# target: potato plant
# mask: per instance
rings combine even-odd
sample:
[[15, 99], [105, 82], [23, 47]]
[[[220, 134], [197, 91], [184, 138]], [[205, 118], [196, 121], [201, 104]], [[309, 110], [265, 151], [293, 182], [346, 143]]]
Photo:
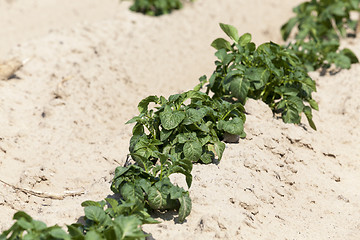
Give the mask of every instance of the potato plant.
[[[174, 172], [178, 170], [186, 175], [188, 180], [190, 176], [186, 173], [185, 169], [180, 169], [181, 166], [186, 166], [193, 162], [211, 163], [216, 155], [220, 161], [226, 145], [221, 140], [225, 132], [238, 135], [245, 137], [243, 126], [245, 120], [244, 109], [242, 103], [231, 104], [221, 99], [212, 99], [205, 93], [195, 90], [191, 90], [180, 94], [171, 95], [167, 100], [163, 97], [151, 96], [144, 99], [139, 103], [138, 107], [140, 114], [127, 122], [136, 124], [133, 129], [133, 136], [130, 141], [130, 153], [134, 160], [146, 170], [151, 166], [155, 165], [152, 169], [154, 173], [166, 171]], [[156, 165], [161, 157], [160, 153], [173, 160], [164, 168], [161, 160], [160, 165]], [[148, 109], [149, 103], [155, 104], [154, 108]], [[201, 81], [206, 81], [203, 77]]]
[[3, 232], [0, 236], [0, 240], [4, 240], [8, 239], [10, 240], [25, 239], [35, 240], [36, 239], [70, 239], [69, 233], [67, 233], [57, 225], [49, 227], [47, 227], [45, 223], [35, 220], [29, 215], [22, 211], [17, 211], [19, 212], [15, 213], [13, 219], [17, 221], [7, 230]]
[[238, 35], [238, 31], [233, 26], [224, 24], [219, 24], [223, 31], [232, 39], [233, 43], [221, 38], [214, 40], [212, 45], [217, 51], [215, 54], [218, 59], [215, 63], [216, 69], [210, 78], [207, 87], [207, 92], [213, 92], [213, 99], [223, 99], [232, 102], [238, 102], [245, 104], [247, 98], [260, 99], [270, 106], [274, 113], [280, 113], [284, 122], [289, 123], [300, 123], [301, 117], [301, 112], [305, 114], [311, 127], [317, 129], [312, 119], [312, 109], [318, 110], [318, 105], [312, 98], [312, 93], [317, 90], [315, 83], [308, 75], [302, 63], [296, 55], [284, 48], [272, 42], [265, 43], [257, 47], [251, 40], [251, 35], [247, 33], [241, 36]]
[[350, 32], [354, 33], [357, 25], [357, 20], [350, 19], [350, 12], [355, 11], [359, 12], [359, 6], [360, 0], [313, 0], [302, 3], [292, 10], [297, 14], [281, 27], [281, 33], [284, 40], [287, 41], [292, 31], [296, 26], [297, 30], [295, 37], [295, 41], [291, 41], [287, 46], [288, 49], [298, 56], [309, 72], [321, 68], [329, 68], [332, 64], [341, 69], [347, 69], [351, 67], [351, 64], [359, 62], [356, 56], [351, 50], [347, 48], [340, 50], [340, 39], [346, 37]]
[[183, 6], [183, 0], [134, 0], [133, 4], [131, 5], [130, 10], [152, 16], [157, 16], [170, 13], [174, 10], [181, 9]]
[[192, 205], [188, 192], [181, 188], [172, 184], [168, 176], [165, 176], [158, 178], [147, 172], [142, 168], [136, 165], [131, 165], [127, 167], [118, 167], [115, 172], [115, 176], [111, 186], [112, 191], [116, 193], [120, 193], [123, 198], [126, 202], [133, 203], [138, 206], [141, 206], [140, 209], [146, 208], [156, 210], [171, 210], [176, 209], [179, 213], [179, 221], [183, 222], [188, 215], [190, 214]]
[[[159, 223], [151, 218], [149, 214], [142, 208], [137, 205], [133, 202], [119, 202], [114, 199], [109, 198], [104, 201], [99, 202], [87, 201], [82, 204], [85, 214], [85, 224], [73, 224], [67, 226], [67, 232], [58, 226], [47, 227], [45, 223], [35, 220], [30, 216], [24, 212], [20, 211], [14, 214], [13, 219], [17, 221], [7, 230], [0, 235], [0, 240], [18, 240], [22, 239], [27, 240], [37, 240], [41, 239], [48, 240], [74, 240], [97, 239], [111, 240], [116, 239], [124, 240], [129, 239], [144, 240], [147, 235], [141, 230], [140, 225], [147, 223]], [[107, 204], [112, 207], [104, 209]]]

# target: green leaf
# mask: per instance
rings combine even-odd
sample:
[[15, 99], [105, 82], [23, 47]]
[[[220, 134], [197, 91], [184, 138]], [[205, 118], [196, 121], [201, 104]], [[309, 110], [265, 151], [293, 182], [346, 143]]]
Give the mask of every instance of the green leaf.
[[181, 94], [174, 94], [169, 97], [169, 102], [173, 103], [180, 99], [180, 97], [183, 95]]
[[85, 240], [100, 240], [104, 239], [99, 232], [98, 232], [94, 230], [91, 230], [87, 232], [85, 236]]
[[151, 208], [157, 210], [159, 210], [164, 209], [167, 204], [167, 195], [163, 193], [158, 189], [154, 186], [152, 186], [149, 190], [148, 198], [148, 202]]
[[84, 208], [85, 215], [87, 219], [94, 221], [94, 222], [102, 224], [106, 223], [109, 219], [109, 218], [106, 214], [102, 208], [95, 206], [88, 206]]
[[354, 9], [359, 9], [359, 0], [350, 0], [351, 7]]
[[141, 178], [143, 179], [141, 179], [137, 182], [138, 186], [139, 186], [143, 189], [146, 194], [148, 194], [149, 190], [151, 186], [151, 182], [147, 179]]
[[170, 199], [175, 200], [176, 200], [182, 197], [182, 196], [185, 192], [184, 189], [174, 185], [170, 188], [169, 192], [170, 196]]
[[125, 200], [128, 200], [138, 202], [143, 202], [144, 200], [144, 196], [143, 191], [141, 187], [131, 182], [127, 182], [121, 186], [120, 192], [122, 196]]
[[188, 192], [184, 194], [179, 198], [180, 205], [179, 212], [179, 220], [180, 222], [184, 222], [185, 218], [190, 214], [192, 207], [192, 203], [190, 198]]
[[204, 136], [206, 137], [200, 137], [199, 140], [202, 146], [203, 146], [209, 142], [210, 142], [211, 138], [211, 136], [209, 135]]
[[133, 135], [130, 140], [130, 144], [129, 149], [130, 153], [132, 153], [136, 150], [139, 149], [139, 145], [144, 143], [145, 141], [146, 143], [147, 138], [145, 134], [140, 134], [142, 135]]
[[[203, 101], [210, 99], [210, 97], [205, 93], [198, 91], [194, 90], [190, 90], [190, 91], [183, 93], [185, 95], [187, 99]], [[199, 80], [204, 82], [205, 84], [206, 80], [206, 76], [202, 76]], [[202, 79], [204, 80], [201, 80]]]
[[41, 231], [47, 228], [46, 224], [45, 223], [41, 221], [34, 220], [32, 221], [33, 227], [36, 231]]
[[331, 14], [339, 16], [345, 16], [346, 14], [345, 9], [344, 11], [343, 4], [341, 3], [333, 3], [332, 5], [327, 8], [330, 10]]
[[359, 61], [357, 57], [350, 49], [346, 48], [342, 50], [341, 51], [340, 53], [348, 57], [353, 65], [353, 63], [358, 63]]
[[[150, 139], [147, 138], [147, 136], [143, 135], [139, 138], [138, 138], [136, 143], [134, 144], [133, 151], [136, 151], [140, 149], [145, 148], [145, 149], [149, 147], [151, 143]], [[132, 140], [131, 143], [133, 142]]]
[[136, 116], [126, 122], [125, 124], [129, 124], [137, 122], [142, 120], [142, 117], [138, 116]]
[[297, 110], [299, 113], [303, 111], [304, 105], [304, 104], [301, 98], [299, 97], [293, 96], [291, 96], [287, 98], [288, 104], [289, 105], [291, 105], [297, 108]]
[[316, 84], [314, 80], [309, 77], [307, 77], [301, 81], [308, 86], [312, 91], [316, 91]]
[[19, 220], [20, 218], [24, 218], [26, 221], [31, 222], [33, 220], [31, 216], [26, 213], [22, 211], [19, 211], [15, 213], [13, 217], [14, 220]]
[[316, 101], [312, 99], [309, 99], [308, 101], [311, 107], [316, 110], [320, 110], [319, 109], [318, 105]]
[[201, 123], [199, 127], [198, 125], [198, 129], [202, 131], [202, 132], [209, 133], [210, 131], [210, 129], [206, 123]]
[[89, 200], [82, 202], [81, 205], [83, 207], [92, 206], [96, 206], [102, 208], [101, 204], [98, 202], [93, 201]]
[[116, 209], [119, 205], [119, 203], [116, 199], [110, 198], [105, 198], [106, 202], [110, 205], [112, 209]]
[[160, 118], [161, 124], [165, 130], [171, 130], [175, 128], [183, 121], [185, 117], [185, 113], [181, 111], [176, 111], [166, 110], [160, 113]]
[[148, 97], [140, 101], [138, 105], [138, 109], [140, 113], [146, 113], [148, 110], [148, 106], [150, 102], [158, 103], [159, 99], [157, 96], [148, 96]]
[[114, 224], [120, 229], [121, 233], [121, 235], [119, 239], [143, 239], [149, 235], [144, 234], [142, 230], [138, 227], [143, 223], [135, 216], [119, 216], [114, 219]]
[[203, 164], [208, 164], [212, 163], [215, 157], [215, 155], [211, 152], [205, 152], [207, 153], [203, 153], [200, 158], [201, 162], [205, 163]]
[[251, 83], [254, 84], [255, 89], [260, 89], [264, 87], [268, 80], [270, 76], [269, 70], [265, 69], [267, 68], [259, 67], [249, 67], [251, 68], [247, 68], [245, 72], [245, 75], [247, 79], [251, 80]]
[[211, 46], [218, 50], [223, 49], [227, 49], [225, 50], [231, 51], [232, 47], [231, 49], [231, 44], [226, 40], [222, 38], [219, 38], [215, 40], [211, 43]]
[[230, 25], [226, 24], [220, 23], [220, 26], [223, 31], [234, 41], [237, 43], [238, 43], [239, 39], [239, 35], [237, 29], [234, 27]]
[[135, 135], [139, 136], [144, 135], [145, 131], [144, 133], [144, 125], [141, 123], [137, 123], [133, 128], [132, 132], [134, 136]]
[[140, 211], [139, 212], [137, 215], [139, 217], [143, 224], [157, 224], [162, 222], [156, 220], [152, 218], [146, 210], [145, 208], [144, 210]]
[[218, 129], [226, 132], [231, 134], [238, 135], [243, 135], [244, 133], [244, 129], [243, 124], [244, 124], [242, 119], [238, 117], [232, 119], [227, 121], [223, 120], [220, 120], [217, 125]]
[[351, 62], [350, 58], [347, 57], [347, 56], [340, 54], [338, 54], [334, 59], [333, 61], [336, 66], [342, 69], [349, 69], [351, 66]]
[[163, 129], [162, 130], [160, 133], [160, 141], [164, 142], [166, 140], [170, 137], [173, 132], [173, 130], [169, 130]]
[[230, 88], [231, 95], [237, 98], [241, 103], [245, 103], [245, 102], [248, 92], [250, 85], [249, 81], [248, 80], [244, 78], [239, 76], [236, 76], [231, 79]]
[[121, 177], [132, 168], [136, 167], [135, 168], [137, 167], [132, 165], [127, 167], [122, 167], [120, 166], [115, 169], [115, 172], [114, 179], [120, 178]]
[[284, 41], [286, 41], [288, 38], [292, 30], [298, 22], [300, 20], [296, 17], [291, 18], [287, 23], [285, 23], [281, 28], [281, 34]]
[[181, 144], [185, 143], [189, 141], [196, 141], [197, 139], [197, 137], [196, 132], [189, 132], [185, 133], [181, 133], [176, 136], [177, 142], [181, 143]]
[[225, 144], [222, 142], [218, 141], [214, 144], [216, 154], [217, 154], [219, 162], [222, 158], [222, 156], [225, 149]]
[[33, 227], [31, 222], [29, 222], [24, 218], [20, 218], [20, 220], [19, 218], [17, 222], [16, 222], [18, 226], [19, 226], [23, 229], [25, 230], [29, 230], [33, 228], [31, 227]]
[[199, 109], [195, 109], [191, 108], [189, 109], [187, 109], [185, 113], [186, 115], [186, 117], [184, 121], [184, 124], [189, 125], [189, 124], [198, 123], [203, 119], [206, 114], [207, 113]]
[[242, 35], [239, 40], [238, 43], [239, 44], [242, 46], [246, 46], [247, 44], [251, 42], [252, 36], [251, 38], [251, 34], [247, 33], [246, 33]]
[[292, 87], [280, 86], [282, 87], [276, 87], [274, 91], [282, 96], [297, 96], [299, 93], [299, 89]]
[[67, 228], [70, 235], [73, 240], [83, 240], [85, 239], [83, 233], [80, 229], [76, 224], [71, 224], [73, 225], [67, 225]]
[[[113, 221], [113, 225], [110, 227], [109, 227], [102, 232], [102, 234], [104, 237], [104, 238], [108, 240], [109, 239], [120, 239], [120, 236], [121, 234], [119, 230], [116, 226], [116, 223], [115, 225]], [[119, 236], [119, 237], [117, 236], [118, 234]]]
[[63, 230], [59, 227], [58, 227], [51, 229], [51, 231], [49, 232], [50, 236], [52, 236], [54, 238], [59, 239], [70, 240], [70, 236]]
[[300, 123], [300, 114], [297, 109], [294, 105], [289, 105], [282, 113], [282, 118], [285, 123]]
[[[220, 62], [224, 62], [228, 55], [226, 50], [224, 49], [219, 49], [215, 54], [216, 57], [220, 60], [222, 61]], [[225, 65], [227, 64], [222, 64]]]
[[184, 144], [183, 150], [185, 158], [190, 160], [194, 162], [198, 161], [202, 153], [202, 146], [200, 142], [198, 141], [189, 141]]
[[186, 159], [180, 159], [176, 161], [176, 164], [180, 166], [184, 169], [189, 173], [191, 173], [193, 166], [192, 162], [190, 161], [192, 160]]
[[312, 112], [310, 107], [306, 106], [304, 108], [305, 117], [306, 116], [310, 126], [312, 128], [315, 130], [317, 130], [317, 129], [314, 122], [313, 123], [312, 116]]

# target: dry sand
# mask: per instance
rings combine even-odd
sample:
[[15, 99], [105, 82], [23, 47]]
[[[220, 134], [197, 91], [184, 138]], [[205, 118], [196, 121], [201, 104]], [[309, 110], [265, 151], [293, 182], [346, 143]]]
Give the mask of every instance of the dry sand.
[[[15, 78], [0, 82], [0, 181], [0, 231], [9, 228], [14, 211], [23, 210], [49, 225], [74, 223], [83, 213], [79, 203], [85, 200], [101, 200], [111, 193], [109, 188], [115, 168], [125, 162], [132, 127], [123, 124], [137, 113], [136, 104], [147, 95], [161, 94], [166, 96], [192, 88], [203, 73], [209, 75], [214, 69], [214, 51], [209, 45], [216, 37], [225, 37], [218, 26], [219, 21], [237, 26], [240, 33], [250, 32], [257, 44], [269, 41], [281, 42], [279, 27], [292, 15], [291, 10], [299, 1], [252, 0], [199, 0], [168, 16], [153, 18], [130, 12], [128, 2], [84, 0], [71, 1], [39, 0], [15, 1], [0, 1], [0, 60], [12, 59], [29, 60], [16, 74]], [[360, 239], [360, 129], [358, 125], [360, 118], [360, 65], [355, 65], [349, 70], [344, 70], [335, 75], [320, 76], [317, 72], [311, 74], [318, 84], [318, 92], [314, 95], [321, 109], [313, 116], [319, 131], [310, 130], [306, 122], [300, 126], [290, 125], [272, 117], [271, 111], [263, 103], [250, 100], [245, 107], [249, 113], [245, 128], [248, 136], [238, 144], [227, 144], [223, 159], [218, 165], [195, 165], [193, 171], [194, 180], [190, 192], [193, 203], [192, 213], [183, 224], [176, 223], [176, 214], [155, 215], [162, 223], [155, 225], [145, 225], [143, 229], [157, 239]], [[360, 40], [351, 39], [344, 42], [360, 56]], [[2, 182], [33, 191], [27, 193], [14, 189]], [[174, 181], [181, 185], [185, 183], [180, 176], [173, 176]], [[34, 196], [37, 190], [43, 196]], [[70, 192], [79, 196], [68, 196]]]

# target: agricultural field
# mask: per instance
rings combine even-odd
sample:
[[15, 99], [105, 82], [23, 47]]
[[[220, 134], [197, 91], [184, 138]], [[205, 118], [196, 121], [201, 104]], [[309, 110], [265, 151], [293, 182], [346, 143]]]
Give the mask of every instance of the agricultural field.
[[[345, 39], [347, 29], [338, 26], [328, 35], [309, 30], [317, 44], [318, 38], [341, 37], [340, 42], [332, 42], [327, 45], [307, 45], [310, 52], [302, 65], [295, 55], [303, 56], [302, 48], [290, 39], [302, 40], [307, 24], [297, 36], [293, 31], [295, 15], [291, 10], [304, 0], [220, 0], [182, 1], [182, 8], [163, 15], [160, 11], [141, 10], [149, 15], [129, 11], [140, 7], [126, 1], [65, 0], [60, 3], [54, 0], [0, 1], [0, 62], [15, 66], [12, 74], [2, 75], [0, 64], [0, 234], [14, 225], [13, 214], [23, 222], [17, 225], [29, 227], [28, 215], [51, 226], [58, 225], [66, 231], [66, 225], [86, 222], [84, 232], [88, 232], [88, 239], [99, 239], [100, 230], [110, 239], [113, 233], [99, 228], [103, 225], [110, 229], [128, 229], [129, 239], [142, 238], [145, 232], [147, 239], [357, 239], [360, 234], [360, 105], [360, 67], [355, 56], [360, 56], [360, 37], [353, 34]], [[226, 133], [239, 134], [240, 140], [223, 142]], [[51, 236], [64, 234], [57, 227]], [[78, 224], [69, 227], [76, 236]], [[101, 209], [106, 205], [112, 205], [105, 214]], [[329, 50], [338, 48], [345, 49], [334, 54]], [[289, 52], [281, 48], [283, 44], [289, 46]], [[342, 15], [342, 11], [334, 10], [336, 16]], [[124, 203], [115, 201], [121, 195]], [[316, 52], [324, 53], [318, 60]]]

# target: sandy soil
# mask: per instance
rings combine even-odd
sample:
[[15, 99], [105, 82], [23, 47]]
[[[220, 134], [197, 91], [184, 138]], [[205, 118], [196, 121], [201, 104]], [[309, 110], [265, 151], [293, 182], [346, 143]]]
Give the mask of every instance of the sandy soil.
[[[240, 33], [250, 32], [257, 44], [267, 41], [281, 42], [279, 27], [292, 15], [291, 8], [301, 1], [246, 0], [199, 0], [170, 15], [157, 18], [148, 17], [130, 12], [128, 2], [84, 0], [71, 1], [39, 0], [15, 1], [15, 0], [0, 1], [0, 60], [16, 59], [29, 61], [9, 80], [0, 83], [0, 231], [10, 227], [13, 212], [23, 210], [50, 225], [72, 223], [82, 216], [81, 202], [85, 200], [101, 200], [111, 193], [109, 188], [114, 169], [125, 162], [131, 130], [125, 122], [137, 113], [136, 104], [147, 95], [160, 94], [166, 96], [192, 88], [201, 75], [210, 74], [214, 69], [214, 51], [209, 45], [216, 37], [225, 37], [218, 26], [219, 21], [237, 26]], [[360, 232], [360, 132], [358, 125], [360, 118], [360, 65], [354, 65], [351, 69], [332, 75], [321, 76], [316, 72], [311, 74], [318, 84], [318, 92], [314, 95], [321, 109], [313, 116], [319, 131], [312, 131], [305, 122], [301, 126], [290, 125], [272, 117], [271, 111], [263, 103], [250, 100], [245, 107], [248, 113], [245, 129], [248, 136], [238, 144], [227, 144], [223, 159], [218, 165], [195, 165], [193, 172], [194, 179], [190, 194], [193, 201], [193, 211], [184, 224], [178, 224], [174, 213], [156, 216], [162, 223], [143, 227], [155, 239], [358, 239]], [[360, 56], [360, 39], [350, 39], [343, 43], [350, 47]], [[14, 189], [5, 183], [21, 188], [44, 193], [40, 196]], [[182, 177], [174, 176], [174, 182], [184, 184]], [[69, 191], [78, 196], [68, 196]]]

